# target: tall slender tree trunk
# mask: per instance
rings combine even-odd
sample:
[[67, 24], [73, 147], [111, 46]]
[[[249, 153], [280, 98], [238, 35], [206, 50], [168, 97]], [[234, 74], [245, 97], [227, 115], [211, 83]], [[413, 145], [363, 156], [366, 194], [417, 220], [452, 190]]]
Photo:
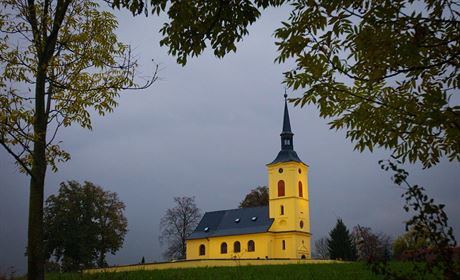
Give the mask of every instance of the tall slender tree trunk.
[[32, 158], [32, 166], [30, 184], [28, 239], [28, 269], [27, 280], [44, 280], [44, 265], [45, 261], [43, 240], [44, 236], [43, 231], [43, 214], [44, 192], [44, 187], [46, 171], [46, 141], [47, 119], [45, 109], [45, 81], [46, 75], [44, 63], [39, 61], [37, 72], [35, 94], [36, 100], [35, 100], [34, 131], [34, 144]]
[[[51, 1], [45, 1], [43, 15], [36, 11], [36, 4], [34, 0], [27, 0], [27, 8], [26, 17], [31, 26], [36, 53], [38, 60], [36, 72], [35, 99], [35, 108], [33, 126], [34, 132], [31, 175], [30, 186], [29, 209], [28, 242], [28, 269], [27, 280], [44, 280], [44, 267], [45, 261], [43, 223], [44, 185], [47, 165], [46, 156], [46, 141], [48, 118], [45, 101], [46, 85], [46, 80], [49, 63], [54, 53], [59, 32], [68, 8], [72, 0], [63, 0], [57, 1], [55, 6], [54, 15], [50, 15], [48, 20], [52, 20], [51, 29], [48, 34], [47, 28], [48, 24], [47, 19]], [[41, 22], [38, 20], [41, 15]]]

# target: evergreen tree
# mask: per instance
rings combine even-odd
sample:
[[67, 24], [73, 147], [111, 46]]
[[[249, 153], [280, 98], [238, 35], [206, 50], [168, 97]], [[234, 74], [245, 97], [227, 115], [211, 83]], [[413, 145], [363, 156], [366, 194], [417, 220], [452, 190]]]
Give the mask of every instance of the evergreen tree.
[[328, 240], [328, 247], [331, 260], [332, 259], [352, 260], [356, 260], [356, 249], [349, 232], [342, 220], [339, 218], [335, 227], [329, 233], [330, 237]]

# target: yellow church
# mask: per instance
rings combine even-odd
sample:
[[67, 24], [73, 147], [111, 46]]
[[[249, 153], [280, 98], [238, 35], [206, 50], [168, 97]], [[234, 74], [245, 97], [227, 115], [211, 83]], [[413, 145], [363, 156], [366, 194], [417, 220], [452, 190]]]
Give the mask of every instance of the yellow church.
[[194, 231], [188, 238], [186, 244], [186, 260], [208, 259], [311, 259], [309, 205], [307, 175], [309, 166], [302, 162], [293, 148], [293, 134], [291, 130], [286, 93], [285, 96], [283, 127], [281, 134], [281, 150], [273, 161], [266, 165], [268, 172], [269, 205], [264, 207], [246, 208], [206, 212]]

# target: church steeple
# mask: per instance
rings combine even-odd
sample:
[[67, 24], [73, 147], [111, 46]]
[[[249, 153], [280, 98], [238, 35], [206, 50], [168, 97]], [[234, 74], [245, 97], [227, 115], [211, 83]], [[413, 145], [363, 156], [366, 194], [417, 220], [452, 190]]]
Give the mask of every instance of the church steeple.
[[290, 120], [289, 115], [287, 103], [287, 94], [284, 95], [285, 99], [284, 115], [283, 122], [283, 128], [281, 134], [280, 133], [281, 139], [281, 150], [293, 150], [293, 135], [294, 135], [291, 130]]
[[284, 111], [283, 126], [281, 134], [280, 133], [281, 139], [281, 150], [275, 160], [269, 164], [281, 162], [290, 162], [288, 161], [302, 162], [293, 148], [293, 137], [294, 133], [292, 133], [291, 128], [289, 115], [287, 103], [287, 94], [284, 94]]
[[[285, 93], [284, 98], [284, 109], [282, 129], [280, 136], [281, 140], [281, 148], [275, 160], [267, 165], [268, 177], [269, 201], [269, 216], [273, 221], [270, 231], [274, 233], [281, 233], [280, 237], [274, 243], [275, 248], [282, 248], [279, 255], [283, 258], [299, 258], [302, 256], [310, 257], [310, 228], [309, 209], [308, 186], [308, 166], [300, 160], [293, 146], [293, 138], [294, 134], [291, 129], [288, 107], [287, 96]], [[290, 232], [294, 233], [291, 240], [289, 241], [282, 236]], [[288, 254], [289, 246], [293, 249], [292, 254]], [[290, 241], [292, 245], [287, 245]]]

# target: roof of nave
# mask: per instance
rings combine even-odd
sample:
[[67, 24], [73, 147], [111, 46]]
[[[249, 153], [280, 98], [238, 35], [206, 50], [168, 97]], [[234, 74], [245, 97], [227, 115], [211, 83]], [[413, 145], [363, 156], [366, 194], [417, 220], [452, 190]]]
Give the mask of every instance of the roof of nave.
[[197, 239], [221, 236], [236, 235], [249, 234], [256, 233], [267, 232], [272, 224], [274, 220], [269, 218], [269, 210], [267, 205], [263, 207], [245, 208], [206, 212], [195, 230], [187, 239]]

